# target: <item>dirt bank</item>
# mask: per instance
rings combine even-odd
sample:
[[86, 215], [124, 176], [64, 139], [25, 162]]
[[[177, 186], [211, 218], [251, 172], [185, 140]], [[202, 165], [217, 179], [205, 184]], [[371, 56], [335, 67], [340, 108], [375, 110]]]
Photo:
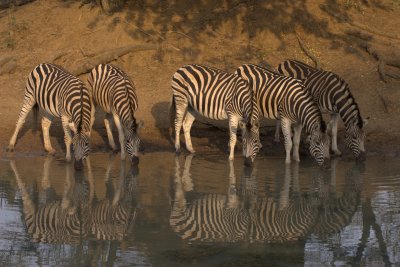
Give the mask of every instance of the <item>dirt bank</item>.
[[[336, 72], [348, 82], [364, 116], [369, 118], [366, 146], [370, 154], [400, 156], [399, 142], [400, 138], [400, 81], [396, 78], [400, 73], [394, 61], [400, 46], [399, 22], [400, 4], [396, 1], [277, 1], [273, 3], [260, 3], [256, 1], [201, 1], [194, 3], [138, 1], [128, 1], [123, 11], [108, 15], [98, 7], [90, 4], [82, 5], [80, 1], [37, 1], [24, 5], [0, 11], [0, 157], [19, 155], [43, 154], [41, 131], [32, 132], [33, 123], [30, 115], [19, 137], [14, 154], [4, 152], [13, 131], [22, 102], [26, 77], [37, 64], [44, 62], [54, 62], [79, 75], [86, 82], [85, 70], [100, 60], [112, 62], [125, 70], [135, 82], [140, 103], [137, 116], [146, 123], [142, 133], [146, 151], [159, 150], [172, 150], [167, 134], [169, 124], [168, 111], [170, 96], [170, 78], [177, 68], [188, 63], [201, 63], [232, 71], [242, 63], [254, 63], [275, 66], [284, 59], [293, 58], [313, 64], [310, 56], [315, 57], [322, 68]], [[195, 148], [199, 151], [225, 148], [227, 132], [204, 123], [195, 123], [193, 130]], [[108, 150], [101, 112], [98, 112], [92, 142], [94, 151]], [[283, 145], [276, 145], [272, 143], [273, 128], [265, 126], [261, 131], [265, 146], [263, 153], [283, 155]], [[55, 122], [51, 130], [53, 145], [62, 155], [64, 148], [60, 122]], [[343, 150], [343, 125], [341, 125], [340, 146]]]

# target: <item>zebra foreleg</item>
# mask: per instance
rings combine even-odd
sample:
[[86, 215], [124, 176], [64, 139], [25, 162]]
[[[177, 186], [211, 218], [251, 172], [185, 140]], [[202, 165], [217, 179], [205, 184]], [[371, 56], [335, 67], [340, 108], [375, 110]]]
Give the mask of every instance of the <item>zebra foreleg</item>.
[[339, 114], [336, 113], [331, 115], [331, 120], [329, 123], [331, 129], [332, 141], [332, 150], [336, 156], [341, 156], [341, 153], [337, 146], [337, 131], [339, 118]]
[[281, 123], [280, 120], [276, 120], [276, 125], [275, 129], [274, 142], [279, 143], [280, 141], [280, 127]]
[[119, 117], [115, 114], [113, 114], [114, 122], [118, 130], [119, 136], [120, 147], [121, 153], [121, 160], [125, 160], [125, 149], [126, 151], [125, 144], [126, 146], [124, 130]]
[[22, 107], [17, 121], [15, 130], [10, 140], [9, 145], [6, 150], [12, 152], [14, 149], [17, 138], [17, 136], [24, 123], [28, 113], [32, 109], [35, 104], [36, 103], [34, 99], [29, 97], [25, 95], [24, 102]]
[[291, 126], [291, 122], [290, 120], [286, 118], [282, 118], [281, 121], [281, 126], [284, 138], [284, 142], [286, 154], [286, 158], [285, 163], [289, 164], [291, 162], [291, 158], [292, 140]]
[[110, 114], [106, 114], [106, 119], [105, 117], [104, 122], [106, 130], [109, 143], [109, 144], [114, 152], [117, 151], [117, 147], [116, 147], [112, 132], [112, 128], [111, 123], [112, 115]]
[[175, 148], [176, 152], [180, 152], [180, 133], [185, 115], [187, 112], [188, 107], [188, 103], [186, 99], [183, 100], [175, 97], [175, 105], [176, 105], [175, 109], [176, 111], [174, 124], [175, 130]]
[[71, 132], [69, 124], [69, 120], [67, 117], [63, 116], [62, 117], [62, 122], [64, 133], [64, 139], [66, 147], [66, 158], [67, 162], [70, 162], [71, 160], [71, 147], [72, 141]]
[[44, 117], [43, 117], [41, 122], [42, 126], [43, 137], [45, 150], [51, 155], [55, 154], [56, 151], [53, 148], [51, 144], [51, 142], [49, 134], [49, 130], [52, 122], [50, 118]]
[[229, 119], [229, 130], [230, 134], [229, 149], [230, 149], [229, 160], [233, 160], [234, 158], [234, 151], [237, 139], [237, 130], [239, 122], [240, 119], [238, 117], [234, 116], [230, 116]]
[[294, 128], [293, 145], [294, 143], [293, 150], [293, 159], [298, 162], [300, 161], [299, 152], [299, 148], [301, 133], [302, 128], [301, 124], [297, 124]]
[[183, 122], [183, 128], [185, 140], [186, 148], [190, 153], [195, 153], [195, 151], [193, 148], [191, 140], [190, 131], [195, 118], [194, 114], [190, 111], [189, 110], [186, 114], [186, 115]]

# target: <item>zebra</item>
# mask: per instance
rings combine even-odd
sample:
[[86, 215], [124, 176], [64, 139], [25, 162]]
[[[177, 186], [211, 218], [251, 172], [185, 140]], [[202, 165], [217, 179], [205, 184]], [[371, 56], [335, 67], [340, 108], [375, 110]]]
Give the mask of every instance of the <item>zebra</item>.
[[[69, 73], [61, 67], [50, 63], [42, 63], [35, 67], [29, 76], [26, 85], [23, 105], [18, 118], [15, 129], [8, 146], [7, 151], [13, 151], [14, 149], [18, 134], [24, 123], [28, 113], [33, 107], [35, 119], [40, 105], [40, 107], [45, 113], [42, 119], [42, 126], [45, 150], [51, 154], [55, 153], [49, 137], [49, 129], [54, 117], [61, 118], [63, 128], [65, 136], [66, 154], [66, 160], [71, 162], [71, 155], [70, 148], [72, 142], [74, 151], [75, 167], [78, 169], [82, 168], [82, 160], [86, 158], [90, 150], [89, 145], [92, 115], [92, 107], [90, 99], [89, 91], [81, 80]], [[74, 136], [71, 139], [71, 130]]]
[[[256, 120], [261, 116], [270, 119], [280, 119], [285, 142], [286, 157], [285, 162], [290, 164], [291, 160], [290, 154], [293, 145], [293, 159], [299, 162], [299, 146], [301, 129], [304, 127], [310, 141], [310, 145], [309, 149], [311, 154], [320, 166], [329, 158], [329, 139], [326, 130], [326, 126], [324, 122], [320, 111], [309, 93], [304, 90], [304, 86], [301, 81], [275, 73], [265, 68], [251, 64], [244, 64], [237, 69], [235, 73], [247, 81], [252, 88], [257, 106], [257, 112], [252, 113]], [[294, 124], [294, 136], [292, 141], [291, 125]]]
[[[327, 71], [316, 69], [302, 62], [294, 60], [285, 60], [278, 65], [277, 70], [280, 74], [300, 79], [304, 82], [306, 90], [310, 92], [315, 102], [323, 113], [329, 113], [331, 116], [331, 120], [328, 124], [328, 128], [332, 134], [332, 149], [335, 155], [340, 156], [341, 153], [337, 146], [337, 130], [339, 117], [343, 120], [346, 130], [346, 138], [347, 147], [351, 149], [355, 157], [361, 160], [365, 160], [365, 151], [364, 142], [365, 136], [364, 129], [368, 122], [368, 119], [363, 119], [358, 106], [353, 96], [350, 91], [349, 85], [341, 78], [337, 74]], [[279, 129], [277, 129], [276, 135], [279, 139]]]
[[196, 113], [210, 119], [218, 120], [229, 119], [229, 125], [230, 139], [228, 145], [230, 149], [229, 160], [234, 160], [234, 150], [237, 138], [236, 136], [238, 124], [242, 130], [243, 146], [243, 153], [247, 163], [253, 162], [260, 148], [259, 135], [259, 128], [258, 121], [251, 121], [254, 106], [252, 102], [252, 93], [245, 81], [238, 76], [223, 71], [212, 67], [192, 64], [184, 66], [177, 70], [172, 78], [172, 97], [170, 109], [171, 123], [174, 122], [175, 137], [175, 148], [178, 153], [180, 149], [180, 133], [182, 125], [185, 138], [186, 148], [191, 153], [195, 153], [191, 141], [190, 130], [195, 118]]
[[175, 175], [174, 179], [175, 189], [175, 194], [174, 201], [169, 220], [170, 226], [182, 239], [192, 242], [226, 242], [233, 243], [246, 240], [249, 221], [249, 217], [245, 208], [241, 205], [237, 194], [236, 185], [236, 179], [233, 167], [233, 161], [228, 162], [230, 166], [229, 179], [229, 185], [227, 194], [205, 194], [197, 198], [192, 202], [188, 204], [185, 197], [185, 193], [193, 189], [192, 182], [190, 170], [193, 154], [189, 154], [185, 159], [184, 169], [181, 176], [179, 160], [177, 155], [175, 159]]
[[[86, 192], [81, 183], [76, 183], [72, 173], [70, 164], [65, 164], [66, 174], [64, 193], [61, 200], [57, 201], [47, 200], [42, 204], [36, 204], [34, 200], [30, 195], [26, 186], [18, 171], [16, 163], [10, 160], [10, 165], [14, 173], [18, 187], [22, 194], [23, 213], [24, 223], [29, 234], [33, 242], [71, 244], [79, 244], [83, 238], [87, 237], [88, 233], [89, 220], [86, 202]], [[48, 180], [50, 164], [49, 157], [45, 159], [43, 181]]]
[[143, 121], [137, 122], [135, 117], [135, 113], [138, 108], [138, 100], [134, 83], [123, 70], [111, 64], [100, 64], [91, 70], [91, 72], [88, 77], [88, 82], [90, 86], [94, 105], [99, 105], [106, 113], [106, 117], [104, 121], [107, 133], [109, 143], [113, 150], [116, 151], [116, 146], [113, 138], [111, 126], [111, 119], [113, 118], [118, 130], [121, 150], [121, 159], [125, 161], [125, 153], [128, 153], [133, 163], [138, 161], [138, 155], [140, 143], [141, 142], [137, 131], [143, 126]]
[[185, 197], [186, 192], [192, 190], [193, 186], [188, 187], [187, 184], [192, 184], [190, 170], [192, 155], [185, 157], [185, 166], [181, 175], [179, 157], [175, 158], [175, 175], [174, 179], [175, 189], [175, 194], [169, 222], [172, 229], [182, 239], [191, 242], [226, 242], [233, 243], [250, 241], [251, 243], [262, 242], [279, 243], [289, 241], [296, 241], [306, 237], [315, 223], [317, 216], [317, 206], [306, 195], [298, 193], [293, 196], [289, 192], [291, 178], [298, 177], [298, 167], [296, 173], [291, 174], [292, 165], [285, 164], [285, 177], [287, 181], [284, 185], [282, 191], [283, 196], [278, 200], [270, 196], [257, 197], [257, 190], [250, 190], [250, 195], [241, 195], [237, 192], [249, 192], [246, 183], [251, 179], [256, 180], [254, 168], [244, 165], [242, 174], [240, 187], [246, 187], [238, 190], [233, 162], [229, 161], [229, 186], [226, 194], [202, 194], [189, 202]]
[[[134, 197], [134, 191], [136, 190], [136, 186], [130, 186], [132, 182], [135, 182], [138, 174], [138, 166], [132, 166], [136, 170], [132, 170], [133, 175], [132, 179], [127, 179], [125, 161], [120, 161], [120, 172], [118, 185], [115, 191], [110, 180], [111, 172], [113, 161], [113, 157], [110, 157], [107, 165], [105, 177], [107, 192], [107, 197], [104, 199], [91, 204], [90, 215], [90, 233], [98, 240], [116, 240], [120, 241], [124, 240], [133, 227], [137, 214], [137, 208], [133, 205]], [[127, 187], [126, 182], [131, 182]]]

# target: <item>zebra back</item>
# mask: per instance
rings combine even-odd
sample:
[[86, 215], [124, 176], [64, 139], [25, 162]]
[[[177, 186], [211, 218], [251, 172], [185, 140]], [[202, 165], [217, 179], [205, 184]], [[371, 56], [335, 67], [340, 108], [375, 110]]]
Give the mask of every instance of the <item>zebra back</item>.
[[91, 88], [94, 102], [101, 107], [108, 113], [114, 113], [118, 115], [124, 125], [129, 127], [132, 122], [134, 128], [136, 125], [136, 120], [134, 114], [138, 108], [138, 101], [135, 86], [133, 82], [124, 71], [112, 64], [100, 64], [92, 70], [88, 78], [88, 82]]
[[246, 122], [250, 122], [253, 110], [252, 99], [252, 93], [245, 81], [239, 77], [235, 75], [212, 67], [192, 64], [182, 67], [173, 75], [172, 82], [173, 95], [178, 98], [187, 99], [191, 107], [207, 118], [219, 120], [226, 119], [229, 113], [235, 114], [245, 119]]
[[348, 85], [343, 79], [336, 74], [332, 72], [316, 69], [302, 62], [294, 60], [287, 60], [280, 63], [277, 68], [278, 72], [284, 75], [304, 80], [305, 87], [311, 94], [314, 100], [323, 112], [339, 113], [347, 129], [351, 124], [357, 124], [361, 129], [363, 126], [363, 122], [360, 111], [354, 97], [352, 95]]
[[291, 120], [292, 122], [301, 123], [305, 129], [307, 134], [311, 134], [314, 130], [325, 131], [321, 113], [318, 107], [314, 102], [310, 94], [304, 89], [304, 85], [300, 80], [278, 74], [260, 66], [249, 64], [244, 64], [236, 70], [236, 74], [244, 78], [249, 84], [252, 87], [255, 99], [258, 108], [254, 115], [257, 119], [260, 116], [271, 119], [278, 119], [283, 116]]
[[44, 63], [38, 65], [30, 74], [27, 82], [25, 94], [33, 96], [33, 97], [41, 108], [47, 113], [56, 117], [66, 116], [73, 122], [75, 127], [78, 131], [90, 132], [90, 123], [91, 117], [90, 113], [91, 109], [91, 104], [89, 91], [81, 80], [74, 76], [58, 65], [48, 63]]

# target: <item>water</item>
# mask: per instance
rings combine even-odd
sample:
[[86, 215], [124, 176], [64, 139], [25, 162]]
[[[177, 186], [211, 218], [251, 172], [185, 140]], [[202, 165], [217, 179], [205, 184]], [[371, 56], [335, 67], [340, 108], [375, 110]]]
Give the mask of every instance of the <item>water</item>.
[[285, 165], [282, 158], [257, 158], [254, 168], [245, 167], [239, 155], [232, 165], [224, 154], [198, 154], [193, 157], [184, 155], [177, 157], [173, 153], [159, 152], [141, 156], [139, 165], [134, 167], [121, 163], [118, 156], [112, 157], [108, 154], [93, 154], [83, 173], [76, 173], [70, 165], [51, 157], [20, 158], [0, 161], [0, 265], [19, 266], [45, 265], [58, 266], [259, 266], [399, 266], [400, 260], [400, 159], [369, 158], [363, 165], [347, 160], [333, 161], [330, 170], [321, 170], [305, 158], [300, 164]]

